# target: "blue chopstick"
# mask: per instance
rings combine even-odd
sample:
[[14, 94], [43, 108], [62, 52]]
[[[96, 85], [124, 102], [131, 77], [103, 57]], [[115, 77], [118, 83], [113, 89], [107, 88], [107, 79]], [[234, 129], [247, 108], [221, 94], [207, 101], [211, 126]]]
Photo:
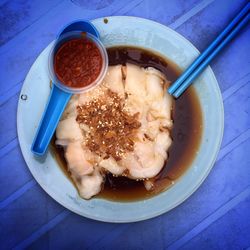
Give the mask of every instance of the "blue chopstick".
[[222, 32], [208, 47], [185, 71], [174, 83], [174, 84], [170, 86], [168, 90], [169, 94], [173, 94], [183, 82], [184, 80], [188, 78], [200, 63], [216, 48], [219, 44], [229, 33], [242, 18], [249, 12], [250, 8], [250, 3], [248, 3], [240, 12], [229, 24]]
[[243, 26], [249, 22], [250, 18], [250, 14], [247, 14], [235, 27], [228, 35], [208, 56], [195, 70], [185, 81], [183, 81], [181, 85], [173, 94], [174, 97], [177, 98], [189, 87], [194, 80], [208, 65], [217, 54], [233, 39]]

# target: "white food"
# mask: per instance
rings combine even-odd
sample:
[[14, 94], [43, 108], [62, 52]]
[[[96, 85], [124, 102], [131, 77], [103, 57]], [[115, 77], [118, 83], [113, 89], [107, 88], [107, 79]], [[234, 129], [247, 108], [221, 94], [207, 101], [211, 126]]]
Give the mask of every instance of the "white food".
[[81, 140], [83, 139], [82, 132], [80, 128], [78, 123], [76, 122], [76, 118], [72, 116], [73, 117], [70, 117], [60, 121], [57, 127], [56, 131], [56, 135], [57, 139], [61, 140], [65, 140], [74, 141]]
[[[81, 197], [86, 198], [84, 199], [89, 199], [93, 196], [97, 194], [101, 191], [103, 181], [103, 177], [100, 172], [99, 169], [95, 169], [94, 173], [91, 175], [86, 175], [82, 176], [79, 180], [75, 180], [77, 186]], [[75, 175], [71, 178], [75, 179]]]
[[68, 167], [70, 172], [71, 172], [72, 176], [76, 176], [77, 178], [81, 178], [82, 176], [87, 175], [93, 173], [94, 169], [92, 164], [86, 159], [87, 153], [88, 152], [84, 151], [79, 141], [71, 143], [69, 143], [66, 150], [65, 157], [68, 163]]
[[106, 87], [110, 89], [114, 92], [120, 95], [120, 96], [124, 96], [125, 93], [124, 88], [122, 72], [122, 67], [121, 65], [117, 65], [115, 66], [110, 66], [108, 71], [102, 84]]
[[114, 157], [110, 157], [107, 159], [102, 159], [104, 160], [100, 161], [99, 166], [100, 167], [108, 171], [114, 175], [122, 175], [122, 174], [126, 168], [120, 165], [118, 165], [118, 163], [112, 158]]
[[[171, 119], [172, 99], [166, 90], [169, 83], [163, 74], [157, 70], [151, 67], [145, 69], [132, 64], [128, 64], [125, 66], [118, 65], [109, 67], [107, 75], [101, 84], [97, 87], [81, 95], [74, 95], [71, 99], [56, 130], [56, 144], [61, 145], [65, 148], [65, 157], [68, 164], [68, 168], [77, 187], [81, 197], [88, 199], [100, 192], [105, 179], [105, 174], [108, 172], [116, 176], [125, 175], [129, 178], [134, 179], [143, 179], [147, 190], [153, 189], [153, 182], [147, 179], [156, 176], [162, 169], [167, 158], [167, 152], [172, 142], [169, 131], [172, 127], [173, 123]], [[111, 157], [105, 159], [88, 150], [85, 145], [85, 135], [89, 130], [89, 126], [76, 122], [77, 110], [77, 106], [90, 102], [91, 100], [100, 98], [106, 89], [109, 89], [117, 94], [125, 100], [125, 109], [128, 113], [133, 114], [138, 113], [138, 118], [141, 124], [134, 142], [134, 151], [126, 153], [120, 161], [117, 161]]]

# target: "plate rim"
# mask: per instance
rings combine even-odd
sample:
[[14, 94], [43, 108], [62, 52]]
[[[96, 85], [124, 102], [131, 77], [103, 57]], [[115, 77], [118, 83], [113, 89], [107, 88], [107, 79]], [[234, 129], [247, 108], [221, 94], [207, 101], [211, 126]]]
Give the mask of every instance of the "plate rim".
[[[59, 200], [57, 196], [38, 179], [36, 175], [32, 168], [29, 167], [29, 160], [26, 154], [26, 150], [21, 140], [21, 122], [20, 124], [21, 117], [20, 108], [21, 96], [23, 92], [24, 84], [26, 81], [29, 74], [30, 70], [37, 59], [41, 54], [41, 53], [52, 43], [48, 44], [36, 58], [30, 68], [23, 82], [23, 85], [19, 95], [18, 101], [17, 114], [17, 135], [19, 143], [20, 148], [25, 162], [34, 179], [50, 197], [67, 209], [81, 216], [99, 221], [113, 223], [123, 223], [136, 222], [154, 218], [167, 212], [178, 206], [192, 196], [201, 185], [207, 177], [214, 165], [218, 156], [220, 149], [223, 137], [224, 127], [224, 110], [223, 101], [219, 85], [217, 80], [210, 66], [206, 67], [210, 75], [213, 79], [216, 89], [216, 94], [218, 95], [218, 99], [220, 103], [220, 107], [217, 107], [221, 110], [220, 123], [221, 125], [219, 133], [220, 137], [217, 140], [217, 148], [214, 154], [213, 160], [211, 161], [209, 166], [206, 170], [199, 182], [195, 184], [194, 188], [191, 189], [180, 199], [167, 208], [149, 214], [143, 215], [136, 219], [124, 219], [117, 218], [113, 220], [108, 219], [104, 217], [93, 214], [88, 214], [83, 210], [80, 212], [73, 208], [70, 204], [66, 204], [63, 200]], [[100, 21], [105, 18], [110, 19], [128, 19], [139, 20], [143, 22], [149, 22], [161, 27], [169, 32], [173, 33], [180, 39], [189, 44], [197, 54], [200, 54], [199, 50], [186, 38], [174, 30], [165, 25], [158, 22], [152, 20], [139, 17], [127, 16], [105, 16], [91, 20], [92, 23]]]

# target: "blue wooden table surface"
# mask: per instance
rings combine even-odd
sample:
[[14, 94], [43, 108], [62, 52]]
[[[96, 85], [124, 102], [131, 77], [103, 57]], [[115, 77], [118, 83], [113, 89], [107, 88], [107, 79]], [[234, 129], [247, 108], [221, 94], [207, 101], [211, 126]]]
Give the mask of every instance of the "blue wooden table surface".
[[172, 1], [158, 0], [42, 0], [1, 0], [0, 5], [0, 143], [0, 249], [20, 249], [26, 247], [32, 249], [177, 249], [245, 249], [250, 248], [250, 83], [250, 29], [249, 25], [237, 37], [211, 64], [220, 86], [224, 102], [225, 114], [225, 130], [222, 146], [216, 164], [203, 184], [190, 198], [173, 210], [159, 217], [138, 223], [122, 224], [101, 223], [81, 217], [67, 210], [49, 197], [34, 180], [23, 159], [18, 143], [16, 128], [16, 116], [19, 93], [26, 75], [37, 56], [55, 37], [60, 28], [70, 21], [81, 18], [88, 19], [113, 15], [123, 15], [138, 16], [154, 20], [172, 28], [191, 41], [199, 50], [203, 50], [247, 1], [219, 0], [176, 0]]

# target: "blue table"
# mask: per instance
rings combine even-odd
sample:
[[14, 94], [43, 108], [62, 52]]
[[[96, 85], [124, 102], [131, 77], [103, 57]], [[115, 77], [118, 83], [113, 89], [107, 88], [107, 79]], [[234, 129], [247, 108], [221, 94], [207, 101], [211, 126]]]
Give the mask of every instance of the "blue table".
[[250, 26], [246, 27], [230, 46], [225, 49], [211, 65], [218, 80], [223, 95], [225, 111], [225, 131], [221, 150], [216, 163], [208, 177], [199, 189], [185, 202], [173, 210], [159, 217], [142, 222], [129, 224], [117, 224], [101, 223], [81, 217], [65, 209], [49, 197], [38, 185], [31, 175], [22, 157], [18, 143], [16, 129], [16, 112], [19, 93], [26, 74], [39, 53], [54, 39], [59, 29], [65, 24], [77, 18], [93, 19], [98, 17], [114, 15], [124, 15], [139, 16], [157, 21], [174, 29], [192, 42], [198, 49], [203, 50], [247, 1], [219, 0], [176, 0], [172, 1], [156, 0], [129, 0], [125, 1], [115, 0], [53, 0], [25, 0], [27, 1], [15, 0], [10, 1], [2, 0], [0, 4], [0, 104], [0, 249], [18, 249], [26, 247], [33, 249], [176, 249], [246, 249], [250, 247], [250, 115]]

